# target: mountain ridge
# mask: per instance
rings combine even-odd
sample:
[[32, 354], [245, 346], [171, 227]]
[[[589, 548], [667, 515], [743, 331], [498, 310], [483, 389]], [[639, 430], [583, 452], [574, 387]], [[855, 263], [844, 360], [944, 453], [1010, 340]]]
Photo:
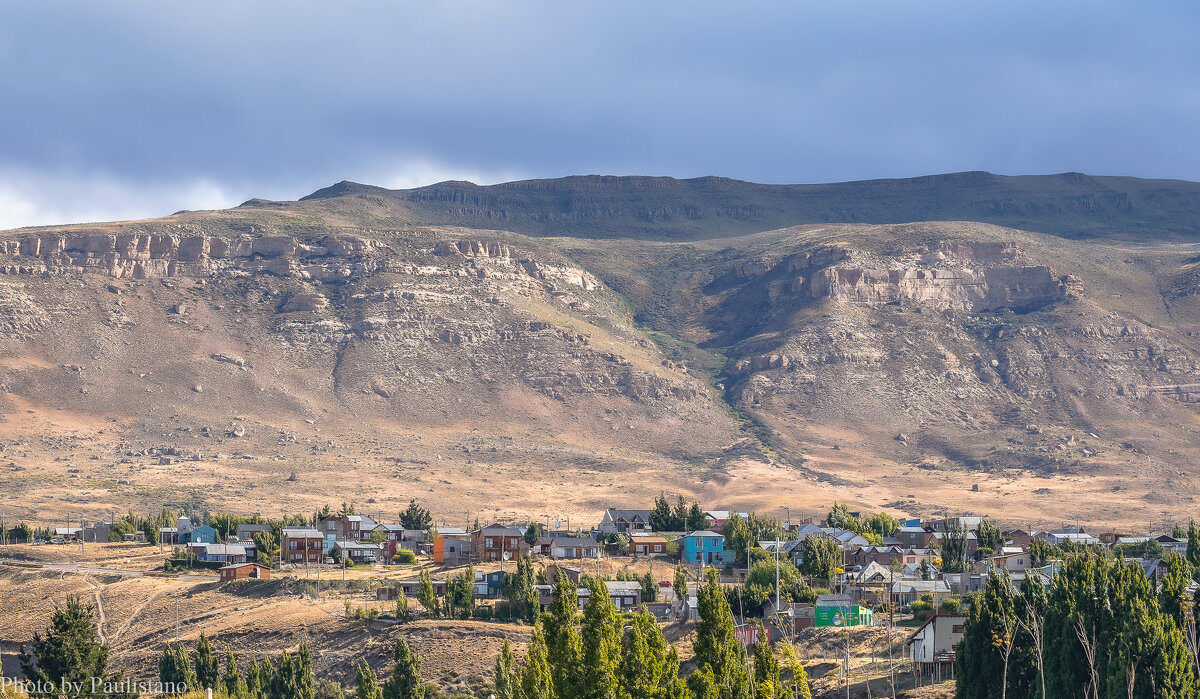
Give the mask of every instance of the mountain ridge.
[[812, 184], [764, 184], [712, 176], [683, 179], [655, 176], [574, 175], [560, 178], [521, 180], [490, 185], [451, 180], [417, 188], [392, 190], [345, 180], [302, 197], [301, 202], [353, 197], [379, 197], [403, 208], [418, 224], [504, 229], [529, 235], [660, 240], [698, 240], [734, 236], [804, 224], [841, 223], [890, 224], [940, 220], [976, 221], [1073, 238], [1093, 237], [1187, 239], [1200, 238], [1200, 183], [1179, 180], [1090, 175], [1072, 172], [1049, 175], [998, 175], [980, 170], [923, 176]]

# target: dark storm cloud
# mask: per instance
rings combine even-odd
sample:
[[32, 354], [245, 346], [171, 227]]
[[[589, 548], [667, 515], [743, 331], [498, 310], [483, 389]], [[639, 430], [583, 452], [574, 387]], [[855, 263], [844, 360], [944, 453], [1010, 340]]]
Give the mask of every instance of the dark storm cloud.
[[583, 173], [721, 175], [768, 182], [829, 181], [977, 169], [1008, 173], [1084, 172], [1200, 179], [1198, 52], [1190, 34], [1200, 14], [1189, 2], [855, 2], [687, 3], [292, 2], [10, 2], [0, 8], [0, 225], [165, 213], [178, 208], [225, 205], [253, 196], [292, 198], [342, 178], [406, 187], [448, 177], [488, 180]]

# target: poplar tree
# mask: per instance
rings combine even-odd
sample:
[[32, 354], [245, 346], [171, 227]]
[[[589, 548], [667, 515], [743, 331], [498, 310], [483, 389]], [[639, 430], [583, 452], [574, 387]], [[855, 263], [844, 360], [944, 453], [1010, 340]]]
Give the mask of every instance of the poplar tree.
[[673, 585], [676, 596], [679, 601], [686, 601], [688, 589], [687, 587], [687, 577], [682, 565], [676, 567], [675, 572]]
[[582, 654], [581, 699], [617, 699], [619, 684], [617, 673], [620, 656], [620, 639], [617, 624], [617, 610], [609, 596], [607, 586], [599, 579], [592, 579], [589, 585], [590, 595], [584, 610], [581, 638]]
[[245, 686], [246, 690], [246, 696], [256, 699], [262, 695], [263, 689], [260, 679], [259, 666], [258, 660], [251, 660], [246, 670]]
[[296, 692], [294, 696], [300, 699], [315, 699], [316, 685], [313, 669], [311, 652], [307, 642], [302, 642], [299, 647], [294, 669]]
[[[187, 650], [180, 644], [173, 646], [168, 643], [159, 659], [158, 665], [160, 682], [188, 691], [195, 690], [200, 688]], [[27, 673], [26, 677], [33, 678]]]
[[418, 581], [417, 598], [428, 614], [433, 617], [441, 616], [434, 587], [428, 570], [422, 570], [419, 574]]
[[268, 686], [267, 699], [291, 699], [297, 695], [298, 687], [295, 674], [295, 668], [291, 654], [285, 650], [281, 657], [279, 667], [275, 671]]
[[527, 655], [525, 663], [519, 674], [522, 699], [555, 699], [556, 695], [554, 689], [553, 678], [548, 656], [548, 652], [542, 626], [539, 622], [534, 627], [527, 649]]
[[766, 629], [760, 623], [758, 637], [758, 641], [754, 646], [753, 662], [755, 695], [757, 699], [773, 699], [784, 696], [780, 674], [780, 667], [774, 653], [774, 649], [769, 639]]
[[1200, 570], [1200, 528], [1198, 528], [1194, 519], [1190, 523], [1187, 532], [1186, 560], [1192, 565], [1194, 569]]
[[518, 699], [519, 685], [517, 676], [515, 659], [509, 641], [505, 638], [501, 652], [497, 659], [495, 671], [495, 699]]

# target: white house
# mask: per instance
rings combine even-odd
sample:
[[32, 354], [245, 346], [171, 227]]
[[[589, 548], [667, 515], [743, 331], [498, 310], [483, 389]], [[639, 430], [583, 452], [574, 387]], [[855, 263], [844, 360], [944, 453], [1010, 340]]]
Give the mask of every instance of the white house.
[[937, 679], [952, 677], [955, 660], [955, 648], [962, 639], [966, 620], [966, 616], [936, 615], [930, 618], [909, 637], [905, 644], [909, 648], [910, 659], [915, 669], [922, 674], [929, 673]]

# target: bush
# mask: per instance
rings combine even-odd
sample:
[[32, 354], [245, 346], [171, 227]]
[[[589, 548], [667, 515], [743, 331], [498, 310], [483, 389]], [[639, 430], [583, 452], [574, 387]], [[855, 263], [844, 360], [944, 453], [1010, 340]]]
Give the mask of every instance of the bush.
[[394, 563], [406, 565], [411, 565], [416, 563], [416, 556], [413, 551], [406, 549], [398, 549], [392, 558]]
[[471, 612], [471, 617], [475, 619], [488, 621], [492, 619], [494, 615], [492, 606], [484, 605], [476, 605]]
[[948, 597], [941, 602], [940, 611], [947, 614], [959, 614], [962, 608], [962, 603], [960, 599], [955, 597]]

